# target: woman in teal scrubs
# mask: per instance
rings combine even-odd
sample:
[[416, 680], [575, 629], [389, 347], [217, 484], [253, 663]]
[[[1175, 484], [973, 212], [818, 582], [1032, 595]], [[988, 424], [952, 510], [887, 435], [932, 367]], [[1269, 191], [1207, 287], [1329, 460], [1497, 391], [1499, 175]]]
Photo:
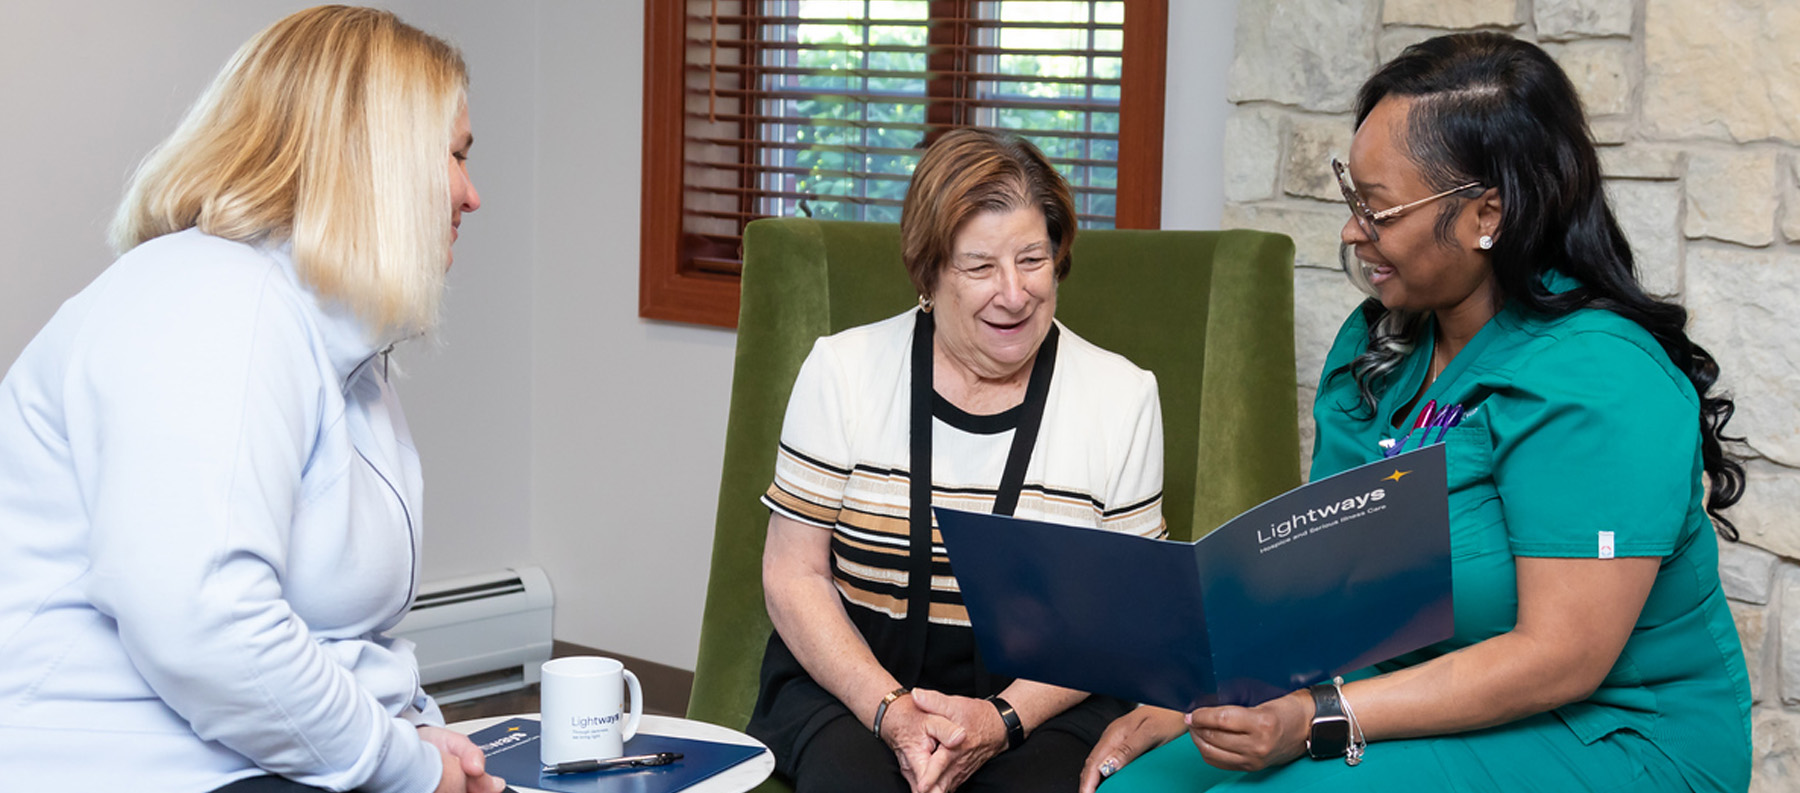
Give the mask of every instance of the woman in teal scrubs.
[[1393, 445], [1443, 441], [1448, 459], [1455, 605], [1454, 638], [1379, 666], [1341, 686], [1327, 683], [1250, 708], [1216, 706], [1185, 714], [1143, 707], [1115, 722], [1087, 760], [1083, 789], [1133, 790], [1602, 790], [1742, 791], [1750, 784], [1750, 694], [1741, 648], [1719, 583], [1715, 533], [1736, 539], [1722, 511], [1742, 495], [1743, 470], [1720, 449], [1732, 402], [1711, 392], [1718, 366], [1684, 334], [1684, 309], [1648, 297], [1636, 281], [1630, 249], [1605, 201], [1598, 162], [1575, 91], [1560, 68], [1538, 47], [1498, 33], [1446, 35], [1409, 48], [1362, 87], [1348, 166], [1336, 166], [1353, 214], [1342, 230], [1351, 278], [1373, 296], [1344, 323], [1326, 363], [1314, 411], [1318, 429], [1312, 472], [1318, 478], [1379, 459]]

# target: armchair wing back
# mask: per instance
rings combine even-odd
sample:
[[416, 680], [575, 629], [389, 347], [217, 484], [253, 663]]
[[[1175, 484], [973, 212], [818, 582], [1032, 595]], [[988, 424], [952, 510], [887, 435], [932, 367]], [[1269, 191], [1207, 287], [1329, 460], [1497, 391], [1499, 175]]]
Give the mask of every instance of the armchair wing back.
[[[1293, 307], [1293, 243], [1285, 236], [1254, 231], [1082, 231], [1074, 244], [1074, 269], [1059, 290], [1057, 316], [1075, 332], [1157, 374], [1165, 428], [1165, 514], [1171, 537], [1187, 540], [1299, 482]], [[772, 479], [778, 438], [792, 384], [815, 338], [895, 315], [917, 302], [901, 261], [898, 225], [784, 218], [755, 221], [745, 230], [740, 318], [715, 535], [694, 687], [688, 716], [742, 730], [754, 706], [760, 664], [770, 627], [763, 600], [760, 566], [769, 512], [758, 500]]]

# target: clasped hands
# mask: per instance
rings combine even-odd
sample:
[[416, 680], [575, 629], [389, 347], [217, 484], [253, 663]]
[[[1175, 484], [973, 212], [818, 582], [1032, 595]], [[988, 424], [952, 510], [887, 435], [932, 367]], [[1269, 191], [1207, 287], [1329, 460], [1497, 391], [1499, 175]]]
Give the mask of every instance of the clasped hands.
[[986, 762], [1004, 749], [1007, 743], [1005, 726], [995, 706], [986, 700], [946, 694], [932, 690], [914, 688], [910, 694], [893, 701], [884, 716], [880, 736], [895, 753], [899, 766], [913, 793], [947, 793], [956, 789]]

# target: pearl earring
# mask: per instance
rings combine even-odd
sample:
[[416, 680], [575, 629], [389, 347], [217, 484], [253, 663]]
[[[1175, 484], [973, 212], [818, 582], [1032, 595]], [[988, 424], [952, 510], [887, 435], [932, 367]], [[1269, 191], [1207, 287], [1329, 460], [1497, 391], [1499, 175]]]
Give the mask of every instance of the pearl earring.
[[1492, 236], [1488, 235], [1482, 235], [1478, 240], [1478, 247], [1482, 250], [1490, 250], [1493, 246], [1494, 241]]

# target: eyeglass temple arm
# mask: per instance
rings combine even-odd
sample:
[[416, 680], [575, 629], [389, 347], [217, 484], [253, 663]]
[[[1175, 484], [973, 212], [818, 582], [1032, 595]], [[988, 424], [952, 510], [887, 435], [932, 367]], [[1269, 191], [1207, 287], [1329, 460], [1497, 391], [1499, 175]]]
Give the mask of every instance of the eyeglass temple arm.
[[1410, 203], [1372, 213], [1371, 218], [1378, 220], [1397, 215], [1412, 208], [1464, 191], [1481, 186], [1481, 182], [1472, 182]]

